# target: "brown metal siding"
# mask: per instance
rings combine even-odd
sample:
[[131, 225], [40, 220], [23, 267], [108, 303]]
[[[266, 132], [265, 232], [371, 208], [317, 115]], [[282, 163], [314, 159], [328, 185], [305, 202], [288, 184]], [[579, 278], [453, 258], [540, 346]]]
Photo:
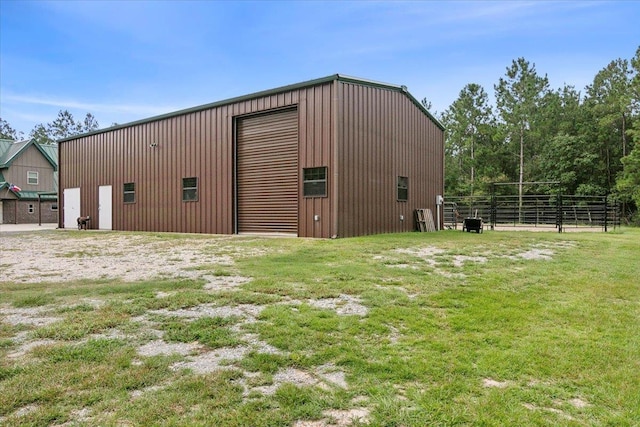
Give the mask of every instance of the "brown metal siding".
[[[339, 209], [339, 236], [344, 237], [385, 232], [411, 231], [415, 228], [414, 210], [418, 208], [430, 208], [436, 218], [435, 196], [443, 193], [443, 132], [401, 92], [348, 83], [340, 83], [339, 93], [339, 125], [338, 172], [340, 176], [338, 203]], [[398, 176], [407, 176], [409, 180], [408, 202], [398, 202], [396, 188]]]
[[[303, 168], [328, 167], [327, 197], [304, 197], [301, 185], [299, 191], [300, 206], [299, 211], [299, 235], [309, 237], [320, 237], [327, 238], [336, 234], [338, 230], [334, 230], [332, 214], [335, 201], [337, 196], [332, 189], [335, 169], [333, 152], [334, 148], [333, 117], [335, 113], [333, 108], [334, 84], [307, 88], [302, 95], [305, 102], [300, 102], [300, 119], [299, 132], [301, 142], [299, 156], [300, 162], [299, 173], [301, 177]], [[314, 220], [317, 215], [318, 221]]]
[[[298, 89], [129, 126], [62, 142], [59, 146], [60, 196], [64, 188], [80, 187], [81, 191], [81, 214], [98, 217], [98, 185], [113, 185], [113, 229], [118, 230], [193, 232], [220, 234], [234, 234], [234, 136], [233, 119], [238, 116], [297, 106], [299, 113], [299, 148], [298, 169], [324, 165], [331, 166], [331, 151], [332, 143], [330, 129], [323, 129], [330, 122], [333, 81], [316, 86]], [[301, 186], [298, 178], [299, 206], [298, 235], [308, 237], [330, 237], [330, 197], [307, 199], [301, 198]], [[182, 202], [182, 177], [198, 177], [198, 202]], [[135, 203], [123, 204], [123, 184], [129, 182], [136, 183]], [[62, 227], [64, 202], [61, 196], [59, 222]], [[313, 221], [313, 214], [320, 214], [320, 222]]]
[[[234, 121], [250, 114], [276, 112], [288, 107], [297, 109], [298, 130], [297, 165], [297, 235], [305, 237], [344, 237], [384, 232], [410, 231], [414, 229], [413, 211], [418, 208], [430, 208], [435, 213], [435, 196], [443, 193], [444, 133], [406, 94], [394, 89], [334, 80], [322, 83], [158, 119], [62, 142], [59, 147], [60, 195], [65, 188], [81, 187], [81, 214], [97, 217], [98, 185], [113, 185], [113, 229], [121, 230], [164, 231], [230, 234], [235, 232], [234, 187], [235, 162], [234, 153]], [[327, 197], [303, 197], [301, 178], [303, 168], [327, 166]], [[198, 201], [182, 202], [182, 177], [198, 177]], [[396, 176], [409, 176], [408, 202], [397, 202], [396, 197]], [[123, 183], [136, 182], [136, 203], [123, 204]], [[60, 197], [60, 225], [62, 225], [64, 202]]]
[[243, 233], [270, 232], [298, 234], [298, 110], [294, 109], [285, 111], [242, 118], [237, 121], [237, 231]]

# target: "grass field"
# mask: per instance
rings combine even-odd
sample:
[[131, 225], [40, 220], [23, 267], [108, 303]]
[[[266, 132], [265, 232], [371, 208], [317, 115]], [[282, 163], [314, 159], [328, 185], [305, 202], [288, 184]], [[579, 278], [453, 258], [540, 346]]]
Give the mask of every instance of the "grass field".
[[[183, 235], [143, 233], [45, 232], [2, 236], [0, 292], [0, 425], [203, 426], [446, 426], [450, 425], [523, 426], [640, 426], [640, 229], [624, 229], [608, 233], [446, 232], [396, 234], [334, 240]], [[27, 264], [34, 251], [52, 253]]]

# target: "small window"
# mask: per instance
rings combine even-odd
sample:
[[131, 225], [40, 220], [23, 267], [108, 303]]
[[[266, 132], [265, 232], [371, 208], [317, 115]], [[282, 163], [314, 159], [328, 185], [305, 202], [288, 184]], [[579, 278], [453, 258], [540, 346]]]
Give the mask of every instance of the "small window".
[[27, 174], [27, 183], [30, 185], [38, 185], [38, 172], [36, 171], [28, 171]]
[[313, 168], [303, 168], [303, 193], [304, 197], [327, 197], [327, 167], [317, 167]]
[[189, 178], [183, 178], [182, 182], [183, 190], [183, 201], [198, 201], [198, 191], [197, 187], [198, 181], [197, 177], [191, 177]]
[[135, 183], [125, 183], [124, 186], [123, 193], [123, 197], [124, 203], [134, 203], [135, 201]]
[[58, 211], [58, 206], [57, 204], [53, 204], [50, 206], [50, 210], [56, 212]]
[[407, 201], [408, 199], [408, 177], [398, 176], [397, 185], [397, 200], [400, 201]]
[[33, 214], [35, 210], [34, 206], [33, 204], [29, 204], [28, 207], [28, 212], [29, 214]]

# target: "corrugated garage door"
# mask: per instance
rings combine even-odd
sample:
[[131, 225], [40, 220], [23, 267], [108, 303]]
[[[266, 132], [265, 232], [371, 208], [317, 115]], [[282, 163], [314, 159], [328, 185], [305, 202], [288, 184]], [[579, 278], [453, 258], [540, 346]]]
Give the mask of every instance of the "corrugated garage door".
[[298, 116], [296, 109], [245, 118], [238, 120], [237, 129], [237, 211], [239, 233], [297, 233], [298, 229]]

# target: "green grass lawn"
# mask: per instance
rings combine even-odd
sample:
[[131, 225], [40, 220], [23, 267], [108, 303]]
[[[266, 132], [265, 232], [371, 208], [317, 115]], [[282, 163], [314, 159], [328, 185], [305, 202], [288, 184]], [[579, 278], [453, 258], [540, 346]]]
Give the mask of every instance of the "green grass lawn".
[[[148, 241], [170, 246], [198, 242], [205, 258], [189, 268], [190, 278], [168, 277], [132, 282], [110, 279], [64, 281], [42, 271], [42, 283], [0, 282], [0, 425], [93, 425], [116, 426], [160, 425], [245, 426], [426, 426], [439, 425], [640, 426], [640, 230], [627, 228], [607, 233], [455, 232], [393, 234], [334, 240], [115, 233], [41, 232], [39, 238], [60, 247], [60, 258], [92, 256], [64, 250], [73, 239], [91, 239], [93, 250], [106, 237], [117, 236], [138, 245]], [[233, 262], [207, 262], [223, 255]]]

